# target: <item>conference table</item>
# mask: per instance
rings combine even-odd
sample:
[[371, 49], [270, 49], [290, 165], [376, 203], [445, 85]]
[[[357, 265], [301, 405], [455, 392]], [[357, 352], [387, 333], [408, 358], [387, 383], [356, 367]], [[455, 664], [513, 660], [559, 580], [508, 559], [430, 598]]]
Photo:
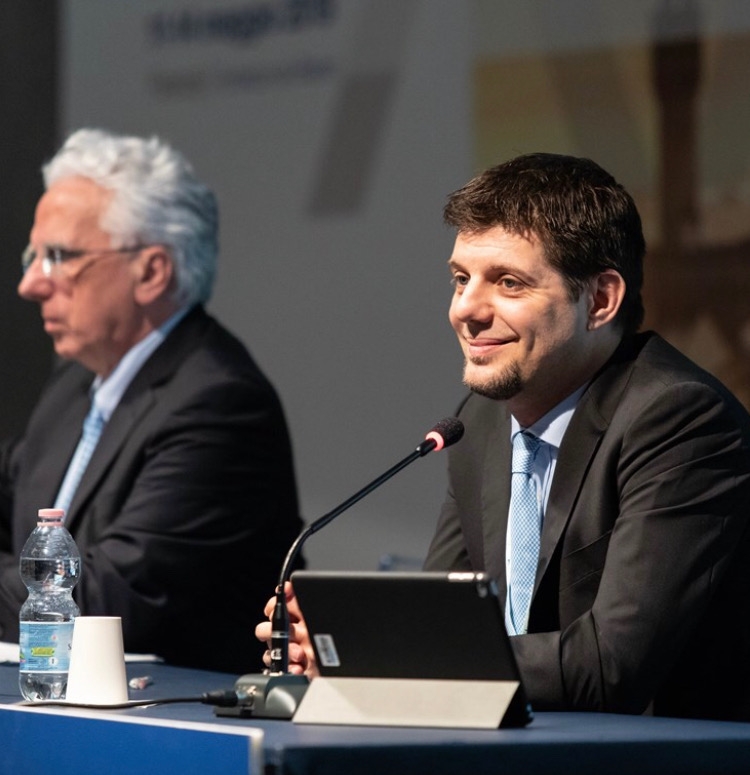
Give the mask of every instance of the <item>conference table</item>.
[[[216, 717], [212, 706], [189, 701], [119, 710], [88, 710], [56, 707], [19, 707], [18, 665], [3, 664], [0, 673], [0, 775], [31, 775], [53, 772], [57, 775], [180, 773], [209, 773], [255, 775], [365, 775], [369, 773], [422, 775], [498, 775], [510, 773], [577, 773], [659, 775], [750, 773], [750, 724], [590, 713], [538, 713], [526, 728], [488, 730], [311, 725], [282, 720]], [[130, 699], [191, 698], [212, 690], [233, 688], [236, 675], [186, 669], [153, 662], [128, 662], [128, 678], [149, 675], [153, 681], [143, 690], [129, 689]]]

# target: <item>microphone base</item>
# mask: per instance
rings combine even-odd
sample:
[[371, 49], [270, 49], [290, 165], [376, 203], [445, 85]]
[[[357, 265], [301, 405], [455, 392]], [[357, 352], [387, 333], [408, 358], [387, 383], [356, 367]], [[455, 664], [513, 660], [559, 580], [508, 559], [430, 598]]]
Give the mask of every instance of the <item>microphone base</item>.
[[309, 685], [309, 680], [306, 676], [286, 673], [276, 674], [246, 674], [237, 679], [234, 688], [240, 698], [240, 702], [235, 707], [218, 707], [214, 709], [215, 715], [224, 717], [249, 718], [291, 719], [296, 710]]

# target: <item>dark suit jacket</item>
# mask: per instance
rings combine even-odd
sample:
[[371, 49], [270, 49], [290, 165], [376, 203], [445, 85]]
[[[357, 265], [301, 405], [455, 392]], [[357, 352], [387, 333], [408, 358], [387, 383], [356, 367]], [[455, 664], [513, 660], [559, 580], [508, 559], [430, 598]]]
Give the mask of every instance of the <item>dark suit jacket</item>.
[[[108, 423], [71, 504], [66, 522], [82, 555], [82, 575], [74, 593], [83, 615], [122, 615], [125, 650], [160, 654], [171, 663], [232, 672], [259, 671], [261, 648], [253, 633], [264, 604], [274, 591], [285, 552], [301, 529], [287, 426], [276, 393], [241, 344], [201, 308], [196, 308], [174, 329], [137, 374]], [[0, 511], [0, 639], [17, 640], [19, 607], [27, 595], [18, 575], [18, 554], [35, 524], [37, 509], [51, 506], [80, 435], [93, 375], [77, 364], [68, 362], [57, 371], [30, 419], [24, 438], [3, 450], [0, 473], [6, 508]]]
[[[656, 714], [722, 718], [746, 718], [750, 709], [750, 417], [726, 389], [657, 336], [646, 333], [624, 343], [584, 393], [564, 437], [544, 519], [540, 556], [527, 634], [510, 639], [531, 701], [537, 708], [642, 712], [651, 704]], [[505, 404], [472, 395], [459, 413], [466, 426], [465, 438], [450, 451], [450, 487], [425, 568], [483, 570], [497, 578], [503, 601], [506, 588], [504, 561], [510, 485], [510, 422]]]

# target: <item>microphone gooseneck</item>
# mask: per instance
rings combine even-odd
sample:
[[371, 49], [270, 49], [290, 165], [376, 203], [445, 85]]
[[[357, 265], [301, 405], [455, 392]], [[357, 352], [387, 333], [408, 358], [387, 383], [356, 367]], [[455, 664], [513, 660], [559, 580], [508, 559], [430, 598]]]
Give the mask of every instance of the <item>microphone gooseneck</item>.
[[425, 440], [421, 442], [413, 452], [334, 509], [316, 520], [306, 527], [295, 540], [289, 550], [282, 566], [276, 591], [276, 601], [272, 617], [271, 657], [270, 674], [287, 674], [289, 665], [289, 617], [286, 600], [285, 587], [302, 546], [308, 538], [415, 460], [426, 455], [432, 451], [439, 451], [459, 441], [464, 434], [464, 426], [459, 419], [451, 417], [440, 420], [426, 435]]

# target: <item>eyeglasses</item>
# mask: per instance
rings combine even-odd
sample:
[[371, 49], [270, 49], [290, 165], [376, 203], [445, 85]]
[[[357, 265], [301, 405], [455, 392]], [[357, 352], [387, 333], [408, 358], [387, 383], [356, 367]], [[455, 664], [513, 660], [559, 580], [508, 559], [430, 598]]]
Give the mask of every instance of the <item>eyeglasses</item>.
[[73, 260], [89, 255], [119, 254], [137, 252], [142, 250], [145, 246], [113, 249], [67, 249], [56, 247], [45, 247], [43, 253], [39, 254], [30, 244], [23, 252], [21, 260], [22, 270], [25, 274], [37, 258], [41, 258], [41, 267], [43, 275], [48, 278], [55, 276], [64, 276], [69, 279], [73, 279], [82, 273], [91, 264], [95, 262], [96, 258], [86, 263], [70, 276], [64, 269], [64, 265]]

